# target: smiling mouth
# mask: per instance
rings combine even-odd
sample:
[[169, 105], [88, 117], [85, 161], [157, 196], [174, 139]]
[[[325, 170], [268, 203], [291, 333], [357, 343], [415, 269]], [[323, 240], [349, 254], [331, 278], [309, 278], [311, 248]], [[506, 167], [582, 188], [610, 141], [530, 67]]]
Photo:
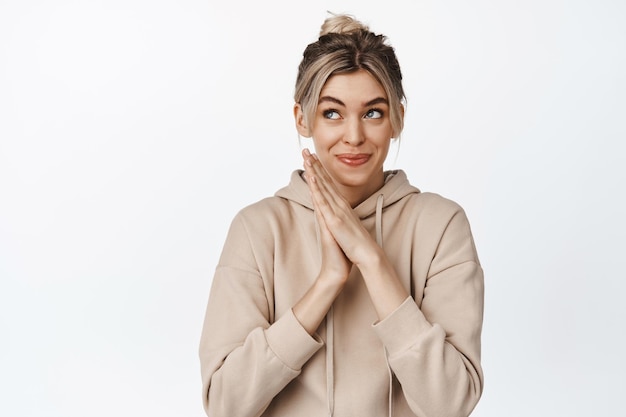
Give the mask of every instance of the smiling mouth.
[[351, 166], [359, 166], [364, 164], [369, 161], [371, 154], [340, 154], [336, 156], [339, 161], [346, 165]]

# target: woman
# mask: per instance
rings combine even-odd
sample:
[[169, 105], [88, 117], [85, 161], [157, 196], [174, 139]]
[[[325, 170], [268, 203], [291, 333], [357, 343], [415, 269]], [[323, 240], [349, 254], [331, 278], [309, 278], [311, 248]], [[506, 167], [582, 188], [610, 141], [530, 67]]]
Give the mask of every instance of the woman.
[[216, 417], [261, 416], [469, 416], [482, 394], [483, 379], [479, 356], [483, 309], [483, 276], [466, 216], [458, 204], [433, 193], [422, 193], [410, 184], [402, 170], [383, 172], [383, 165], [392, 139], [400, 136], [404, 118], [402, 75], [393, 49], [382, 35], [376, 35], [350, 16], [338, 15], [324, 21], [319, 39], [305, 48], [296, 83], [294, 114], [298, 134], [312, 138], [316, 154], [303, 150], [303, 170], [293, 171], [289, 185], [275, 194], [241, 210], [232, 222], [212, 284], [200, 345], [204, 405], [207, 415]]

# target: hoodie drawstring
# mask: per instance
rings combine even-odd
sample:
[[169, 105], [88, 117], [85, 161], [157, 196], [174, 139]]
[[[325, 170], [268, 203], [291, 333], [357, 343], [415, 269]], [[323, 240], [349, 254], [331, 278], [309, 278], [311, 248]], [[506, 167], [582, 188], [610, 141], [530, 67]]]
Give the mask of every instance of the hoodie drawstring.
[[[382, 211], [384, 200], [383, 194], [379, 194], [377, 198], [375, 215], [376, 241], [379, 246], [383, 249], [382, 220]], [[389, 379], [388, 406], [388, 416], [392, 417], [393, 413], [393, 376], [391, 368], [388, 361], [388, 357], [386, 349], [383, 346], [383, 352], [387, 366]]]
[[383, 244], [382, 240], [382, 210], [383, 206], [384, 198], [383, 194], [379, 194], [377, 198], [375, 215], [376, 241], [378, 245], [382, 248]]
[[[334, 412], [334, 316], [333, 318], [334, 312], [332, 304], [326, 316], [326, 343], [325, 347], [326, 353], [326, 375], [328, 416], [332, 417]], [[322, 253], [320, 239], [320, 227], [316, 217], [315, 218], [315, 225], [316, 237], [318, 244], [318, 255], [321, 263]]]
[[326, 346], [326, 364], [327, 386], [327, 399], [328, 403], [329, 417], [333, 417], [334, 407], [334, 335], [334, 329], [333, 306], [331, 305], [326, 318], [326, 337], [327, 341]]
[[[328, 415], [332, 417], [334, 412], [334, 312], [332, 304], [326, 316], [326, 364]], [[382, 222], [382, 212], [384, 200], [384, 194], [379, 194], [376, 201], [375, 218], [375, 224], [376, 242], [382, 249], [383, 245]], [[388, 362], [386, 349], [383, 348], [388, 370], [389, 380], [389, 396], [388, 400], [389, 404], [388, 412], [388, 416], [392, 417], [393, 413], [393, 375]], [[316, 220], [316, 227], [317, 241], [320, 242], [320, 235], [319, 226]], [[321, 260], [321, 245], [318, 245], [319, 256]]]

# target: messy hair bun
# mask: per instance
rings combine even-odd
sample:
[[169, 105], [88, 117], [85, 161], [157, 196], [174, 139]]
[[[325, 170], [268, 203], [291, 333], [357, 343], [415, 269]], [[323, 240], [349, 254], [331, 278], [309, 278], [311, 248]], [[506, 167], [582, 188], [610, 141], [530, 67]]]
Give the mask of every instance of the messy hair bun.
[[319, 36], [322, 36], [331, 33], [344, 34], [361, 31], [369, 31], [369, 27], [355, 19], [355, 18], [349, 15], [336, 15], [331, 13], [332, 16], [326, 19], [322, 25]]

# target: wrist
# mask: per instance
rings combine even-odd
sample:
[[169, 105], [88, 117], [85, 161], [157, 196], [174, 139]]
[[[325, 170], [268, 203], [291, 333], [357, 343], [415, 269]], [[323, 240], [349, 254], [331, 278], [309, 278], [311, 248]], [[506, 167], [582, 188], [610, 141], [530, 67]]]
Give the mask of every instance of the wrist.
[[387, 259], [386, 255], [382, 249], [376, 244], [372, 249], [364, 252], [359, 261], [355, 263], [355, 264], [363, 274], [367, 271], [374, 273], [384, 268], [387, 263]]
[[318, 275], [314, 285], [319, 291], [326, 293], [333, 293], [338, 294], [346, 283], [349, 273], [345, 274], [340, 273], [336, 272], [326, 271], [320, 271], [319, 275]]

